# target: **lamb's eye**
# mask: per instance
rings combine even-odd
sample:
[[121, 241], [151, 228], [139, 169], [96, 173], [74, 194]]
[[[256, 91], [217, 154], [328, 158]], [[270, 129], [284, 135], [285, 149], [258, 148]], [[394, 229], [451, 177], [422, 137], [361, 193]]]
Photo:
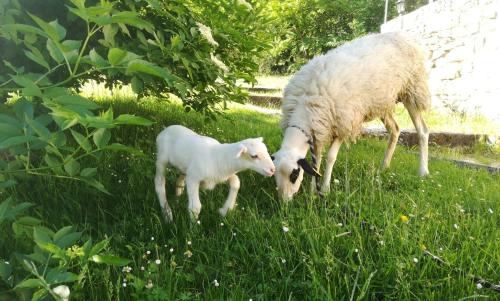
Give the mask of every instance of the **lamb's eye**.
[[258, 154], [254, 155], [249, 156], [253, 159], [258, 159], [258, 155], [256, 155]]

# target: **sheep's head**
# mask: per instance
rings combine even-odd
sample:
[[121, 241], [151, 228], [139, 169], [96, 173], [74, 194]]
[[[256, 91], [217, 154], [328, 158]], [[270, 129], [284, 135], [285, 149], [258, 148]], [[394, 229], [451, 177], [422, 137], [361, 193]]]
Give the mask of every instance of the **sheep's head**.
[[263, 137], [257, 138], [252, 138], [241, 141], [239, 145], [239, 150], [236, 157], [244, 161], [246, 167], [255, 171], [265, 176], [271, 176], [274, 174], [275, 168], [274, 164], [269, 154], [266, 146], [263, 142]]
[[317, 171], [313, 169], [303, 156], [293, 150], [284, 150], [282, 149], [273, 155], [273, 160], [275, 164], [276, 168], [275, 178], [279, 197], [285, 201], [291, 200], [294, 194], [298, 192], [303, 178], [304, 171], [311, 175], [317, 175]]

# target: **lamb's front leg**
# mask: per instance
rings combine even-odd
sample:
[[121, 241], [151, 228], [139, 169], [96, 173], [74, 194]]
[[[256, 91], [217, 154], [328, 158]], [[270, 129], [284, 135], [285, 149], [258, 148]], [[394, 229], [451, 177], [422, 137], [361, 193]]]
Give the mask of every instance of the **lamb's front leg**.
[[236, 174], [234, 174], [228, 178], [228, 183], [230, 188], [228, 196], [226, 201], [223, 207], [219, 209], [219, 213], [224, 217], [227, 213], [228, 211], [233, 209], [235, 205], [238, 191], [240, 187], [240, 181]]
[[199, 190], [200, 182], [196, 179], [190, 178], [192, 177], [187, 176], [186, 179], [186, 183], [188, 198], [188, 207], [192, 220], [197, 220], [200, 212], [201, 210], [201, 204], [199, 196]]

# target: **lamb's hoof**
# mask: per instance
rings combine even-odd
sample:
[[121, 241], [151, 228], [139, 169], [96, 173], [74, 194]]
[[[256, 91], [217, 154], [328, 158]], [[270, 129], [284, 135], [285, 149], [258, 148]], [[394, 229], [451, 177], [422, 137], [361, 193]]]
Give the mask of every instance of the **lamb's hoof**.
[[184, 188], [185, 187], [176, 187], [175, 194], [175, 195], [177, 198], [181, 196], [183, 194]]
[[172, 212], [170, 208], [167, 208], [163, 210], [164, 217], [166, 222], [169, 223], [171, 223], [173, 221], [173, 217]]
[[220, 215], [223, 217], [225, 217], [227, 215], [228, 209], [229, 208], [221, 207], [223, 208], [219, 208], [219, 211], [218, 209]]

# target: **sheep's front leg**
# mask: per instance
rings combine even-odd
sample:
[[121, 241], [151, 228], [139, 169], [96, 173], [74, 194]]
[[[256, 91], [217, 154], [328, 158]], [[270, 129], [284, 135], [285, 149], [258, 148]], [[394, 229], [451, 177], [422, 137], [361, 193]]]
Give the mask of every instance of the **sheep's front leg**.
[[184, 190], [185, 184], [185, 180], [186, 176], [182, 174], [178, 177], [178, 178], [176, 182], [176, 189], [175, 191], [176, 197], [180, 197], [182, 194]]
[[333, 169], [337, 156], [339, 150], [342, 143], [342, 140], [338, 138], [335, 138], [328, 152], [325, 171], [324, 174], [324, 178], [322, 188], [322, 192], [326, 194], [330, 191], [330, 187], [331, 177]]
[[187, 192], [188, 196], [188, 208], [191, 215], [192, 220], [197, 220], [200, 212], [201, 210], [201, 204], [199, 196], [199, 189], [200, 183], [197, 179], [193, 179], [188, 176], [186, 179]]
[[165, 182], [164, 172], [165, 168], [165, 162], [157, 161], [156, 165], [155, 188], [163, 214], [165, 218], [166, 222], [172, 222], [173, 218], [171, 209], [167, 201], [166, 195]]
[[228, 183], [230, 188], [228, 196], [226, 201], [223, 207], [219, 209], [219, 213], [224, 217], [227, 213], [228, 211], [233, 209], [235, 205], [238, 191], [240, 187], [240, 181], [238, 177], [234, 174], [228, 178]]

